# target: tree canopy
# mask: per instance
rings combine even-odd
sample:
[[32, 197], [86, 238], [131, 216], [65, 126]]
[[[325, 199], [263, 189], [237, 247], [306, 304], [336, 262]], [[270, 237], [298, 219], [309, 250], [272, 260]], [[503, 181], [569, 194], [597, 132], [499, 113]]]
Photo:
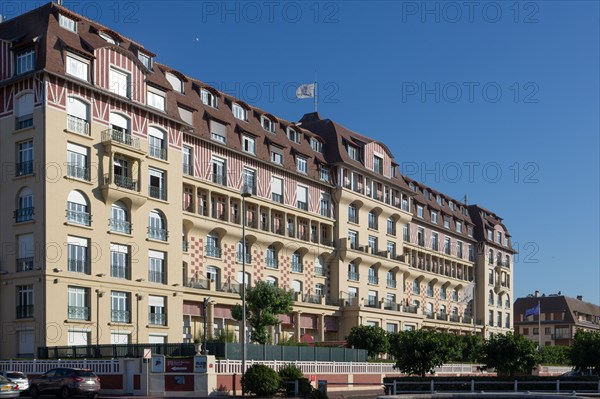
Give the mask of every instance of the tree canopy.
[[570, 352], [570, 359], [572, 364], [576, 369], [583, 370], [590, 369], [594, 370], [596, 374], [600, 373], [600, 332], [597, 332], [578, 330], [575, 335]]
[[410, 375], [419, 375], [424, 377], [428, 373], [433, 373], [435, 368], [444, 364], [449, 360], [452, 350], [449, 344], [448, 334], [425, 330], [402, 331], [390, 336], [390, 354], [396, 359], [396, 363], [395, 367]]
[[521, 335], [514, 335], [510, 332], [506, 334], [492, 334], [484, 344], [483, 351], [482, 361], [487, 368], [495, 368], [498, 373], [513, 376], [518, 373], [527, 374], [531, 372], [536, 365], [540, 362], [541, 358], [536, 348], [536, 344]]
[[382, 353], [386, 353], [389, 347], [388, 333], [380, 327], [376, 326], [368, 326], [360, 325], [352, 328], [349, 335], [346, 338], [347, 343], [357, 349], [364, 349], [368, 351], [368, 355], [372, 358], [377, 356]]

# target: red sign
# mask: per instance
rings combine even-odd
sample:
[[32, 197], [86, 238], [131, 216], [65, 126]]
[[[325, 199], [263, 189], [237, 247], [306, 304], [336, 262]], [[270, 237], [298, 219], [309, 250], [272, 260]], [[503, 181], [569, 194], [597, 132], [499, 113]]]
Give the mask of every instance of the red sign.
[[193, 359], [166, 359], [166, 365], [165, 372], [170, 373], [193, 373]]

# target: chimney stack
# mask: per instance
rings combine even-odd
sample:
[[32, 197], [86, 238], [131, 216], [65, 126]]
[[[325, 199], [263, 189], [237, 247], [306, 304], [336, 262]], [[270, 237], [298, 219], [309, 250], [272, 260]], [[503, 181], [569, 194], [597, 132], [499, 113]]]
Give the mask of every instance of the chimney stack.
[[0, 23], [4, 22], [5, 19], [3, 15], [1, 13], [0, 15]]
[[578, 295], [577, 298], [578, 300], [583, 301], [583, 296], [582, 295]]
[[533, 296], [538, 297], [540, 296], [540, 294], [539, 290], [536, 290], [535, 293], [536, 294]]

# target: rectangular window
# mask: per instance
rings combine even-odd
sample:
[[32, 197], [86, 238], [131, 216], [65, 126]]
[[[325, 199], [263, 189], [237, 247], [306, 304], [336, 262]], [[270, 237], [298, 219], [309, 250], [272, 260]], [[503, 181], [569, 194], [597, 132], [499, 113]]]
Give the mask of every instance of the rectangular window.
[[33, 49], [29, 50], [23, 51], [17, 54], [16, 59], [16, 66], [17, 74], [22, 74], [30, 71], [34, 69], [34, 55], [35, 53]]
[[193, 175], [193, 148], [187, 146], [183, 146], [183, 173], [187, 175]]
[[76, 21], [72, 19], [61, 14], [59, 14], [59, 26], [60, 26], [66, 29], [75, 33], [77, 32], [77, 26]]
[[84, 81], [89, 81], [89, 61], [75, 55], [71, 54], [67, 54], [66, 61], [66, 73]]
[[371, 249], [371, 253], [373, 253], [373, 254], [378, 252], [378, 241], [377, 237], [373, 236], [369, 236], [368, 239], [368, 245]]
[[489, 229], [487, 229], [487, 237], [488, 241], [493, 241], [493, 231]]
[[403, 227], [403, 241], [408, 242], [410, 242], [410, 225], [408, 224], [404, 224]]
[[389, 254], [392, 259], [396, 257], [396, 243], [391, 241], [388, 241], [387, 244], [387, 250]]
[[165, 93], [155, 89], [149, 87], [147, 95], [147, 102], [148, 106], [155, 108], [164, 112], [165, 108], [166, 97]]
[[432, 250], [437, 251], [439, 250], [439, 244], [438, 233], [432, 232]]
[[68, 286], [68, 319], [77, 320], [89, 320], [90, 315], [89, 308], [89, 290], [85, 288], [80, 287], [76, 287]]
[[204, 104], [209, 106], [213, 108], [217, 108], [218, 104], [217, 97], [212, 93], [207, 90], [202, 89], [201, 92], [201, 99], [203, 103]]
[[303, 157], [298, 156], [297, 155], [296, 160], [297, 171], [301, 173], [306, 174], [308, 173], [308, 169], [307, 171], [308, 166], [307, 159]]
[[271, 133], [274, 133], [275, 131], [275, 126], [274, 122], [270, 119], [264, 116], [262, 116], [261, 119], [261, 125], [265, 131], [267, 131]]
[[444, 253], [448, 255], [452, 254], [451, 253], [451, 239], [448, 237], [446, 237], [444, 241]]
[[244, 167], [242, 171], [242, 192], [251, 194], [255, 196], [257, 192], [256, 177], [256, 172], [255, 170]]
[[300, 209], [304, 210], [308, 210], [308, 203], [307, 199], [308, 193], [308, 188], [304, 186], [298, 185], [297, 188], [297, 207]]
[[473, 237], [473, 226], [467, 226], [467, 234], [469, 237]]
[[312, 150], [317, 152], [321, 153], [323, 152], [322, 147], [322, 142], [321, 142], [315, 138], [311, 138], [310, 141], [310, 145]]
[[157, 251], [150, 250], [148, 256], [148, 281], [155, 283], [166, 284], [165, 267], [165, 253]]
[[152, 68], [152, 57], [139, 51], [138, 52], [138, 58], [143, 65], [148, 69], [151, 70]]
[[463, 243], [459, 241], [458, 241], [456, 245], [457, 245], [456, 247], [457, 253], [457, 257], [462, 258], [463, 258]]
[[17, 144], [17, 154], [16, 175], [21, 176], [33, 174], [33, 140], [28, 140]]
[[320, 206], [320, 212], [321, 216], [330, 217], [330, 197], [328, 193], [321, 193]]
[[167, 325], [166, 315], [165, 308], [165, 297], [148, 295], [149, 315], [148, 324], [153, 325], [159, 325], [163, 326]]
[[425, 245], [425, 232], [424, 228], [420, 227], [418, 227], [417, 234], [417, 241], [418, 245], [423, 246]]
[[111, 291], [111, 321], [121, 323], [131, 323], [130, 301], [130, 297], [129, 293], [125, 292], [117, 291]]
[[502, 243], [502, 234], [501, 232], [497, 232], [497, 243], [501, 245]]
[[271, 149], [271, 153], [270, 154], [271, 162], [281, 165], [282, 163], [282, 154], [280, 149]]
[[283, 179], [276, 177], [273, 176], [271, 182], [272, 200], [279, 203], [283, 203], [284, 200], [283, 195]]
[[417, 205], [417, 215], [419, 218], [423, 218], [423, 206], [419, 205]]
[[245, 108], [236, 103], [233, 103], [232, 107], [232, 111], [234, 115], [235, 118], [243, 121], [247, 121], [247, 112]]
[[462, 222], [457, 220], [456, 222], [455, 229], [456, 227], [456, 232], [462, 233], [460, 232], [462, 232]]
[[348, 154], [351, 159], [356, 161], [360, 161], [359, 149], [357, 147], [350, 144], [348, 144]]
[[85, 238], [74, 237], [72, 236], [68, 236], [68, 270], [71, 272], [75, 272], [79, 273], [90, 274], [88, 263], [88, 244], [89, 240]]
[[26, 318], [30, 318], [34, 316], [34, 289], [32, 284], [27, 285], [20, 285], [16, 286], [17, 292], [17, 297], [16, 318], [19, 319]]
[[444, 228], [449, 229], [450, 229], [450, 219], [448, 218], [444, 218]]
[[368, 217], [368, 228], [376, 230], [378, 229], [378, 225], [377, 216], [374, 212], [369, 212]]
[[78, 179], [90, 181], [90, 176], [88, 164], [88, 149], [84, 147], [70, 143], [67, 143], [67, 176]]
[[130, 74], [111, 68], [109, 75], [109, 90], [114, 93], [121, 96], [125, 97], [130, 98], [130, 93], [131, 79]]
[[212, 182], [220, 185], [227, 186], [226, 164], [224, 159], [213, 157], [212, 160]]
[[110, 246], [110, 255], [111, 277], [119, 278], [124, 279], [131, 279], [131, 273], [129, 262], [129, 246], [111, 243]]
[[436, 211], [432, 211], [431, 214], [431, 222], [435, 224], [439, 223], [437, 222], [438, 218], [438, 215]]
[[383, 160], [382, 158], [378, 156], [374, 156], [373, 161], [373, 168], [376, 173], [383, 174]]
[[242, 138], [242, 149], [243, 151], [248, 153], [255, 154], [255, 138], [244, 135]]
[[330, 178], [330, 170], [328, 166], [321, 165], [320, 170], [320, 180], [322, 181], [329, 182]]
[[298, 143], [300, 142], [300, 136], [298, 132], [295, 129], [289, 128], [287, 130], [287, 135], [289, 140], [293, 142]]
[[387, 221], [387, 234], [392, 235], [396, 235], [396, 231], [395, 222], [392, 218], [388, 218]]
[[213, 140], [226, 144], [226, 127], [224, 124], [217, 122], [213, 120], [210, 120], [210, 129], [212, 141]]
[[351, 249], [358, 249], [358, 234], [356, 231], [350, 230], [348, 232], [348, 240]]
[[165, 200], [167, 199], [167, 195], [165, 177], [165, 172], [157, 169], [150, 168], [148, 169], [149, 179], [149, 196], [156, 199]]

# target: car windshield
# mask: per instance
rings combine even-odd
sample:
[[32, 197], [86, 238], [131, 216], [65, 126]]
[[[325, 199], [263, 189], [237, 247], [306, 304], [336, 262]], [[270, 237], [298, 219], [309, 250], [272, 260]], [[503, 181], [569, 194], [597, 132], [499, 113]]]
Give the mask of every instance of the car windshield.
[[77, 375], [81, 377], [95, 377], [95, 374], [89, 370], [74, 370]]
[[17, 372], [9, 372], [5, 375], [9, 378], [14, 379], [26, 379], [26, 377], [23, 373]]

